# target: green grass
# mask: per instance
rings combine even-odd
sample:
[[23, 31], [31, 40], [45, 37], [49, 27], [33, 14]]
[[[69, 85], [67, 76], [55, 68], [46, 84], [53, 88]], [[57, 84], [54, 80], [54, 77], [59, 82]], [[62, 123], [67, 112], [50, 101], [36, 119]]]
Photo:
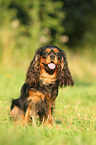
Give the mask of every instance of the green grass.
[[19, 95], [20, 89], [24, 81], [26, 72], [25, 69], [16, 69], [16, 67], [14, 71], [14, 69], [8, 71], [1, 70], [0, 73], [0, 145], [53, 145], [96, 145], [96, 83], [94, 78], [94, 81], [87, 81], [83, 80], [79, 81], [75, 80], [75, 85], [72, 87], [68, 87], [63, 89], [59, 89], [59, 94], [56, 100], [56, 103], [54, 113], [54, 124], [51, 130], [49, 127], [37, 126], [35, 127], [26, 125], [25, 127], [21, 125], [17, 125], [10, 121], [10, 110], [11, 98], [17, 98]]

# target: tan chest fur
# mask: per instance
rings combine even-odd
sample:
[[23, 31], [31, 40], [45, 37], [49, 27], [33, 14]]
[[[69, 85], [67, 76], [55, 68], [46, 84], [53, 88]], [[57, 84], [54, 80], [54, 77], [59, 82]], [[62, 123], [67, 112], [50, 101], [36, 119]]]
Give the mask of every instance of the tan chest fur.
[[50, 84], [55, 82], [56, 80], [56, 73], [55, 73], [52, 75], [48, 74], [44, 69], [42, 69], [40, 75], [40, 79], [43, 83], [44, 84]]

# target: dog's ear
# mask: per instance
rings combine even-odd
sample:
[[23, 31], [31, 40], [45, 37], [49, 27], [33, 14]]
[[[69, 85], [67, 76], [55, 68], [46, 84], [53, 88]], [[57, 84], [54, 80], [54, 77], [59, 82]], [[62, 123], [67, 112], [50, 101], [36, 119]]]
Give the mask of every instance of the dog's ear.
[[38, 83], [39, 82], [40, 70], [40, 61], [39, 63], [40, 57], [40, 50], [39, 48], [36, 52], [34, 57], [30, 64], [30, 65], [27, 72], [26, 77], [25, 83], [30, 85], [34, 85]]
[[74, 81], [73, 80], [68, 66], [68, 62], [67, 61], [65, 52], [62, 50], [61, 53], [61, 62], [58, 69], [57, 79], [60, 87], [69, 85], [73, 85], [74, 83]]

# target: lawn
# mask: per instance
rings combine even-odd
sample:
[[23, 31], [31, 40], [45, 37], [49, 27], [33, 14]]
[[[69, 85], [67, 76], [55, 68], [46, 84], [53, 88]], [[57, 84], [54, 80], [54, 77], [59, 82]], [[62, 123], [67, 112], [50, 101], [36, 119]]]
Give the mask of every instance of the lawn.
[[73, 87], [69, 87], [61, 89], [59, 89], [59, 94], [56, 100], [56, 103], [53, 116], [54, 116], [54, 124], [52, 128], [42, 126], [37, 126], [35, 127], [26, 125], [25, 127], [21, 125], [12, 124], [14, 123], [10, 120], [10, 109], [11, 99], [19, 97], [20, 89], [24, 81], [25, 77], [26, 70], [24, 69], [20, 69], [16, 68], [14, 69], [4, 70], [0, 70], [0, 145], [96, 145], [96, 83], [95, 79], [92, 80], [88, 79], [88, 81], [83, 79], [79, 79], [74, 76], [75, 80], [75, 84]]

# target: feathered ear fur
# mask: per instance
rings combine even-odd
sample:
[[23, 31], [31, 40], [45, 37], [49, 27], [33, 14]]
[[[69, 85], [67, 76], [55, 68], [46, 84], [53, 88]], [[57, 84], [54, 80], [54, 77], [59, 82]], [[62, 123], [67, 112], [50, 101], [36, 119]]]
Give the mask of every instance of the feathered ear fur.
[[69, 70], [67, 61], [66, 56], [64, 52], [65, 51], [61, 51], [61, 63], [58, 70], [57, 79], [60, 87], [69, 85], [73, 85], [74, 83], [74, 82], [71, 75], [70, 70]]
[[36, 52], [36, 53], [32, 61], [31, 62], [27, 72], [26, 77], [25, 83], [30, 85], [34, 85], [38, 83], [40, 74], [40, 66], [39, 62], [40, 58], [40, 54], [39, 50], [40, 52], [39, 48]]

